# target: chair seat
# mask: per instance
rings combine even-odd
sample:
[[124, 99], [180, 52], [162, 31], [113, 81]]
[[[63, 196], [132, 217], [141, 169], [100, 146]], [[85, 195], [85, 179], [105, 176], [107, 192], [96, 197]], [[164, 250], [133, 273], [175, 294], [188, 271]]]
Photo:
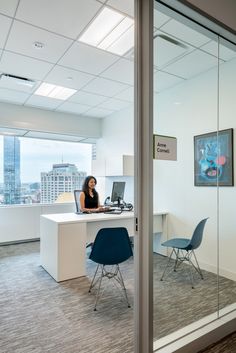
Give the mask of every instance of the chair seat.
[[162, 246], [175, 248], [180, 249], [186, 249], [188, 246], [190, 242], [190, 239], [186, 238], [175, 238], [171, 239], [163, 243], [162, 242]]
[[[160, 280], [163, 280], [168, 268], [171, 266], [172, 270], [168, 272], [168, 274], [173, 271], [176, 272], [179, 267], [183, 262], [187, 262], [187, 263], [192, 266], [188, 266], [189, 274], [191, 280], [192, 288], [194, 288], [193, 276], [191, 271], [191, 267], [195, 269], [203, 280], [203, 275], [199, 266], [194, 250], [198, 248], [202, 241], [203, 232], [206, 222], [208, 218], [205, 218], [199, 222], [194, 231], [191, 239], [187, 238], [180, 238], [178, 237], [170, 239], [162, 243], [163, 246], [173, 248], [169, 256], [168, 255], [168, 260]], [[194, 264], [192, 260], [192, 255], [195, 262]], [[174, 266], [173, 266], [173, 261], [170, 260], [174, 260]], [[173, 254], [173, 259], [172, 257]]]

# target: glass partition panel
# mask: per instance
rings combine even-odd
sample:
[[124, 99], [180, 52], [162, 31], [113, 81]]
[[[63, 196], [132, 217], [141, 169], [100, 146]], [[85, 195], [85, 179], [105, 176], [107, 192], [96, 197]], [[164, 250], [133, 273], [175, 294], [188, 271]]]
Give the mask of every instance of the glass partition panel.
[[236, 125], [235, 119], [236, 103], [235, 85], [236, 69], [236, 47], [220, 38], [219, 47], [219, 55], [220, 59], [219, 74], [219, 146], [218, 150], [219, 154], [218, 158], [222, 171], [222, 176], [225, 180], [226, 186], [219, 186], [219, 302], [220, 316], [236, 308], [236, 263], [235, 259], [236, 239], [235, 235], [236, 223], [235, 213], [236, 203], [236, 193], [234, 177], [235, 158], [232, 153], [235, 151], [233, 137]]
[[160, 338], [168, 336], [170, 342], [173, 338], [172, 334], [177, 332], [183, 336], [183, 329], [190, 331], [217, 317], [218, 304], [217, 233], [217, 170], [216, 166], [217, 150], [217, 125], [218, 40], [216, 36], [187, 19], [171, 12], [155, 3], [154, 18], [154, 158], [154, 227], [153, 258], [154, 293], [154, 346], [156, 350], [161, 344]]

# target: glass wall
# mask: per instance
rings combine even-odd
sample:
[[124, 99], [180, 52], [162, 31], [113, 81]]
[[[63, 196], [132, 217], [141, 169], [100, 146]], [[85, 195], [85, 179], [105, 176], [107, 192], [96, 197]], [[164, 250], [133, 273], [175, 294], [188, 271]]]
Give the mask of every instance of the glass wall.
[[[219, 187], [219, 293], [219, 316], [236, 309], [236, 271], [235, 250], [236, 244], [235, 235], [236, 223], [234, 211], [236, 206], [235, 195], [235, 182], [234, 178], [235, 158], [234, 154], [235, 149], [233, 140], [233, 136], [235, 132], [235, 120], [236, 98], [234, 84], [232, 78], [236, 76], [236, 47], [221, 38], [219, 40], [219, 134], [218, 138], [219, 152], [219, 159], [221, 162], [222, 168], [228, 178], [229, 185], [226, 187]], [[227, 140], [222, 138], [227, 132]]]
[[[236, 295], [236, 271], [233, 253], [235, 242], [233, 234], [235, 227], [233, 197], [233, 142], [235, 94], [230, 78], [234, 77], [236, 68], [235, 48], [218, 38], [218, 36], [185, 18], [154, 2], [154, 33], [153, 37], [154, 57], [154, 113], [153, 130], [154, 138], [153, 186], [154, 230], [153, 253], [153, 333], [155, 350], [163, 344], [162, 338], [168, 336], [168, 341], [172, 341], [177, 330], [179, 337], [190, 332], [230, 310], [235, 309]], [[157, 213], [161, 214], [161, 226], [157, 226]]]
[[0, 153], [2, 162], [0, 173], [0, 205], [25, 204], [30, 204], [41, 203], [48, 204], [58, 202], [73, 202], [73, 191], [76, 189], [81, 189], [84, 180], [87, 175], [91, 174], [92, 151], [92, 145], [88, 144], [62, 141], [27, 138], [10, 135], [2, 135], [0, 138]]

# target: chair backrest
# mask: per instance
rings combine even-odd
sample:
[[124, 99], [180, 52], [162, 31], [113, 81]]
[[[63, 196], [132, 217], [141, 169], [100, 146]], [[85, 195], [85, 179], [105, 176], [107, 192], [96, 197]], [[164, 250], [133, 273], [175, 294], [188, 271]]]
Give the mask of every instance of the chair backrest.
[[92, 249], [91, 253], [89, 257], [92, 260], [97, 263], [105, 265], [111, 265], [118, 264], [130, 258], [133, 254], [129, 237], [127, 229], [123, 227], [116, 227], [114, 228], [103, 228], [99, 230], [96, 236]]
[[206, 222], [208, 218], [204, 218], [206, 219], [201, 220], [196, 227], [193, 233], [192, 237], [188, 246], [188, 250], [192, 250], [197, 249], [200, 245], [202, 241], [203, 233]]
[[81, 213], [80, 206], [80, 194], [82, 190], [74, 190], [74, 197], [76, 209], [76, 213]]

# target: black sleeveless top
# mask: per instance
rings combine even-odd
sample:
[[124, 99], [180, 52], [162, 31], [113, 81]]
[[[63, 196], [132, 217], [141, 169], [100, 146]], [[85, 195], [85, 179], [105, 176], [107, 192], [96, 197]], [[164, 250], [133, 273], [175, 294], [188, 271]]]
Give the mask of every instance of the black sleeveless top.
[[94, 193], [94, 195], [92, 198], [89, 194], [85, 193], [84, 192], [85, 196], [85, 208], [91, 209], [98, 208], [98, 193]]

